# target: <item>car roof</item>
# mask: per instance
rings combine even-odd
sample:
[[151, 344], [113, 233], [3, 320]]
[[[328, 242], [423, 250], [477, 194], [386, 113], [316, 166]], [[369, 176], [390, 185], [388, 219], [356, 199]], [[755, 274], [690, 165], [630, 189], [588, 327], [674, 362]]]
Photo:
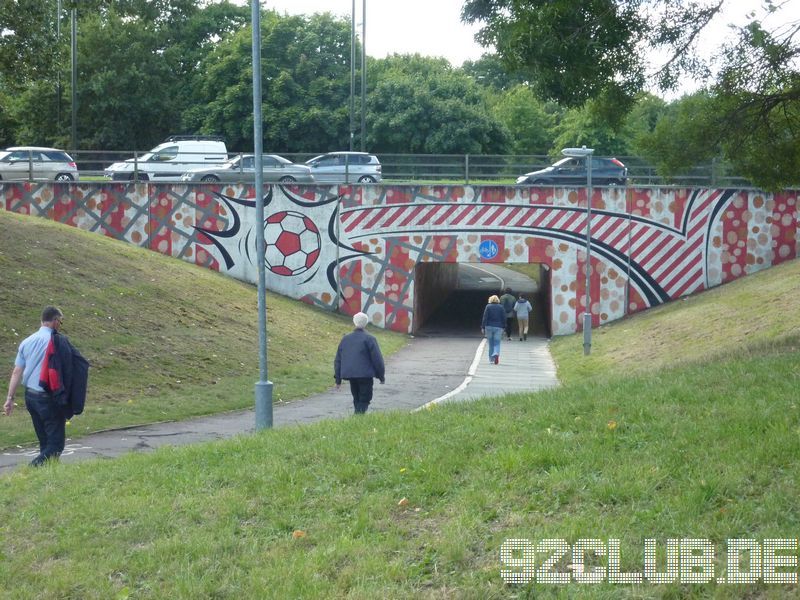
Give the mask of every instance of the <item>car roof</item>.
[[14, 147], [10, 147], [5, 149], [5, 151], [15, 151], [26, 150], [47, 151], [51, 151], [66, 152], [65, 150], [56, 148], [49, 147], [27, 146], [16, 146]]

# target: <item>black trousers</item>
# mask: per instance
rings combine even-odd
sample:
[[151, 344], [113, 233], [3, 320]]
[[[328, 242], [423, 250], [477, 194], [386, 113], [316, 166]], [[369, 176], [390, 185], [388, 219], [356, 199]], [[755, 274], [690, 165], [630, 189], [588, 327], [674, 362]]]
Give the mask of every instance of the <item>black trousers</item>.
[[511, 337], [512, 327], [514, 318], [512, 317], [507, 317], [506, 320], [505, 330], [506, 336], [509, 340]]
[[30, 463], [34, 466], [39, 466], [49, 458], [58, 458], [63, 451], [65, 444], [65, 429], [66, 419], [61, 409], [50, 395], [26, 389], [25, 396], [26, 407], [31, 416], [33, 424], [39, 443], [40, 454]]
[[349, 380], [350, 387], [353, 398], [354, 410], [355, 414], [362, 414], [366, 412], [373, 396], [373, 378], [354, 378]]

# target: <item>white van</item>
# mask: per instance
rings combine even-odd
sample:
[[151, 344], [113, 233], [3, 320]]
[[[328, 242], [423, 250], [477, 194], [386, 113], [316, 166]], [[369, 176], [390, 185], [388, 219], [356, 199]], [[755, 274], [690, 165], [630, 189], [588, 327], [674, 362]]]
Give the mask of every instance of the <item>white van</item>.
[[183, 174], [194, 169], [206, 167], [216, 167], [222, 165], [228, 158], [226, 145], [221, 138], [213, 136], [171, 136], [164, 142], [143, 155], [110, 165], [104, 172], [105, 176], [116, 181], [140, 180], [169, 181], [179, 181]]

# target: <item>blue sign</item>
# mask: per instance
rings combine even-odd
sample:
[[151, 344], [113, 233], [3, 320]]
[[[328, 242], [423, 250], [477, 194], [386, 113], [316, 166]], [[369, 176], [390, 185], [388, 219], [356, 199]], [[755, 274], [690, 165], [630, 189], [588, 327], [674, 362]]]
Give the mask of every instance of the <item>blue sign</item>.
[[492, 240], [485, 240], [479, 244], [479, 253], [482, 259], [491, 259], [497, 256], [499, 248], [496, 242]]

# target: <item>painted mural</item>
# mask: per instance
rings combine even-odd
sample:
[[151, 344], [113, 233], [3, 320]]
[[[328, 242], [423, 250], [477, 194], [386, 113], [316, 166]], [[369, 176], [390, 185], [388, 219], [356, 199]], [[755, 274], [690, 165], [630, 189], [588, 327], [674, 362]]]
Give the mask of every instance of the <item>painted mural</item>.
[[[71, 184], [0, 184], [0, 201], [6, 210], [45, 217], [123, 240], [254, 283], [257, 277], [256, 230], [264, 226], [266, 245], [267, 288], [327, 309], [338, 308], [349, 315], [363, 309], [375, 325], [407, 333], [414, 330], [414, 268], [421, 262], [543, 263], [551, 270], [551, 327], [554, 334], [568, 334], [581, 329], [585, 293], [587, 197], [585, 189], [458, 186], [268, 186], [265, 190], [265, 223], [256, 223], [253, 186], [79, 183]], [[798, 256], [798, 191], [768, 194], [755, 189], [597, 188], [592, 195], [590, 305], [594, 326], [728, 281]]]

